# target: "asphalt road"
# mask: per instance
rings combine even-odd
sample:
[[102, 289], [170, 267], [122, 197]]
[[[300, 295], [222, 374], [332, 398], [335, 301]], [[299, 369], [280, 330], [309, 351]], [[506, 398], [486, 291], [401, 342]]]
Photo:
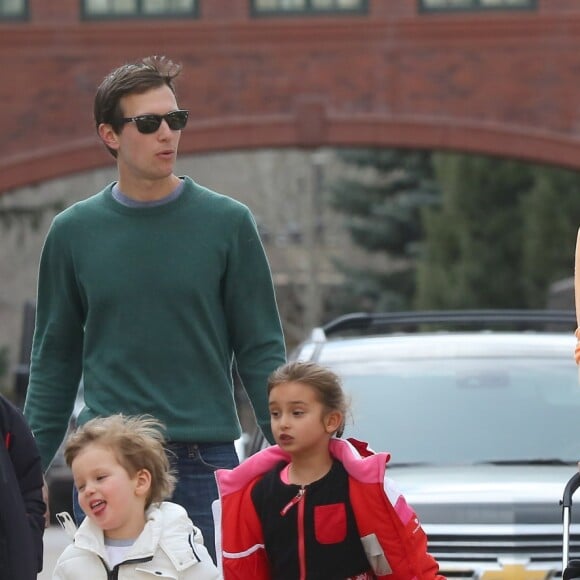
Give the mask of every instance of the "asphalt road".
[[54, 567], [59, 556], [67, 545], [72, 541], [59, 525], [53, 525], [45, 530], [44, 537], [44, 561], [43, 570], [38, 576], [38, 580], [51, 580]]

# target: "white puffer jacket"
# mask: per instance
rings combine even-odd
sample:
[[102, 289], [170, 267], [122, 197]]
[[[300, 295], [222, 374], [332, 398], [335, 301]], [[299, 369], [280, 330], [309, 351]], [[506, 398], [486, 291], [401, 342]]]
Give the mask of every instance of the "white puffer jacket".
[[74, 535], [74, 543], [68, 546], [58, 560], [53, 576], [53, 580], [78, 580], [84, 578], [92, 580], [115, 578], [119, 580], [152, 580], [153, 578], [179, 580], [219, 580], [221, 577], [202, 542], [201, 533], [193, 524], [182, 507], [170, 502], [164, 502], [150, 507], [147, 512], [147, 521], [145, 527], [128, 553], [126, 561], [118, 566], [118, 576], [107, 570], [104, 563], [107, 559], [102, 530], [88, 518], [84, 520]]

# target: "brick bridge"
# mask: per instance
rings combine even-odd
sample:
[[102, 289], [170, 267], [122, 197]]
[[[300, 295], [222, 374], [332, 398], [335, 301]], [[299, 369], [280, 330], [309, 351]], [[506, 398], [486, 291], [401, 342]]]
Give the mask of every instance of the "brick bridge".
[[28, 21], [0, 23], [0, 192], [110, 164], [112, 160], [97, 139], [92, 122], [92, 102], [96, 86], [112, 67], [148, 54], [165, 54], [185, 65], [178, 86], [179, 104], [190, 109], [190, 122], [182, 136], [180, 154], [267, 147], [390, 146], [470, 151], [580, 168], [580, 3], [575, 0], [537, 0], [532, 10], [429, 14], [419, 11], [417, 0], [369, 0], [367, 13], [354, 16], [252, 18], [249, 0], [200, 0], [199, 18], [175, 20], [85, 21], [78, 15], [80, 0], [28, 0]]

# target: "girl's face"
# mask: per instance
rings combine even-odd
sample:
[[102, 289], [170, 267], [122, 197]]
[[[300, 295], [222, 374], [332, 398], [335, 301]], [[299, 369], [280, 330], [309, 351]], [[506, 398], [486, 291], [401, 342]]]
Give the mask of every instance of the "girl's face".
[[145, 524], [145, 503], [151, 483], [151, 476], [148, 470], [142, 469], [132, 477], [118, 461], [112, 449], [93, 443], [86, 446], [74, 459], [71, 466], [75, 485], [78, 491], [80, 506], [88, 517], [92, 520], [104, 531], [105, 537], [113, 539], [134, 539], [141, 533]]
[[306, 384], [298, 382], [289, 382], [278, 385], [271, 390], [269, 397], [269, 405], [272, 431], [278, 445], [293, 456], [300, 455], [312, 455], [328, 449], [329, 439], [339, 426], [342, 418], [341, 413], [337, 411], [327, 411], [319, 400], [314, 389]]

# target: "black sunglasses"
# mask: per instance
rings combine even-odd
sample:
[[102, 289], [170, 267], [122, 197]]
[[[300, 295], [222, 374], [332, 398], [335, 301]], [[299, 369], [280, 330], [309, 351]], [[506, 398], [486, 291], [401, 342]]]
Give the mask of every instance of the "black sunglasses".
[[175, 131], [183, 129], [187, 123], [189, 111], [187, 110], [177, 110], [164, 115], [148, 114], [132, 117], [122, 118], [123, 124], [130, 122], [134, 122], [138, 131], [143, 134], [152, 134], [158, 130], [163, 120], [165, 120], [170, 129]]

